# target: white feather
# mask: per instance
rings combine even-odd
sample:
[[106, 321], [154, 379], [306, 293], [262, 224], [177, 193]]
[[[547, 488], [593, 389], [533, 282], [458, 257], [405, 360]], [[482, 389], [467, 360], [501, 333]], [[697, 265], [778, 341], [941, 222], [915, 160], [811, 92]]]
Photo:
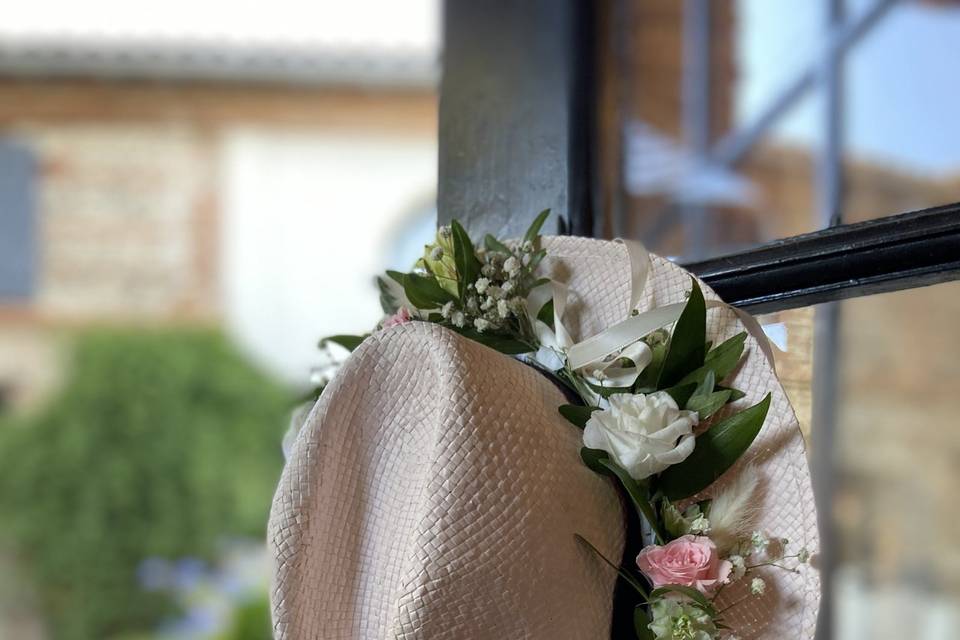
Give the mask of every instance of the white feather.
[[755, 518], [759, 509], [752, 499], [759, 481], [759, 473], [755, 467], [751, 465], [746, 467], [722, 490], [713, 498], [709, 511], [710, 536], [722, 553], [726, 554], [736, 546], [737, 542], [752, 530]]

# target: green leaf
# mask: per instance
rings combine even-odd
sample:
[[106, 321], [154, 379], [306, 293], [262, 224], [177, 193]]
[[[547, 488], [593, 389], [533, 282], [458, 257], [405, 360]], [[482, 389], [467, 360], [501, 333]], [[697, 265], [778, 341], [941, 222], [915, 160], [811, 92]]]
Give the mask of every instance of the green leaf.
[[378, 276], [375, 279], [379, 292], [379, 301], [383, 312], [387, 315], [391, 315], [397, 312], [400, 306], [400, 302], [394, 296], [394, 292], [391, 288], [387, 280], [382, 277]]
[[697, 388], [697, 385], [693, 383], [687, 383], [687, 384], [675, 386], [665, 390], [674, 400], [677, 404], [677, 406], [682, 408], [686, 406]]
[[486, 234], [484, 238], [484, 244], [487, 250], [494, 252], [500, 252], [508, 255], [512, 255], [512, 252], [509, 247], [490, 234]]
[[440, 307], [446, 303], [456, 301], [455, 297], [441, 286], [434, 277], [423, 276], [415, 273], [405, 274], [404, 281], [404, 290], [411, 303], [421, 309], [430, 309]]
[[731, 395], [731, 391], [725, 390], [711, 393], [707, 395], [692, 396], [685, 406], [685, 409], [698, 412], [698, 416], [701, 421], [706, 420], [722, 407], [727, 404]]
[[649, 393], [657, 390], [657, 384], [667, 351], [667, 347], [666, 343], [657, 343], [650, 347], [652, 354], [651, 362], [642, 371], [634, 384], [634, 393]]
[[552, 331], [554, 328], [554, 305], [552, 297], [548, 302], [544, 304], [537, 314], [537, 319], [545, 323]]
[[661, 544], [665, 541], [666, 535], [661, 526], [654, 510], [647, 497], [645, 489], [621, 467], [608, 458], [599, 460], [599, 464], [610, 470], [618, 479], [630, 498], [634, 506], [640, 515], [647, 520]]
[[742, 391], [731, 387], [727, 387], [722, 385], [716, 385], [716, 391], [730, 391], [731, 395], [727, 402], [733, 402], [743, 398], [746, 394]]
[[570, 422], [583, 430], [593, 411], [598, 410], [598, 407], [591, 407], [565, 404], [558, 408], [559, 413]]
[[608, 565], [614, 569], [621, 577], [643, 597], [647, 599], [647, 593], [637, 578], [605, 557], [598, 549], [582, 536], [578, 534], [574, 534], [575, 539], [589, 548]]
[[588, 468], [598, 474], [608, 476], [613, 476], [612, 472], [606, 467], [601, 464], [601, 461], [608, 459], [609, 455], [605, 450], [587, 448], [583, 446], [580, 450], [580, 455], [581, 459]]
[[713, 372], [717, 381], [723, 380], [734, 370], [739, 362], [743, 352], [746, 332], [742, 332], [727, 340], [706, 354], [703, 366], [689, 373], [682, 379], [681, 383], [694, 381], [699, 382], [706, 376], [707, 372]]
[[696, 438], [695, 449], [687, 459], [666, 469], [659, 477], [659, 488], [668, 499], [674, 501], [689, 497], [705, 489], [730, 468], [749, 447], [761, 429], [770, 405], [769, 392], [762, 401], [755, 405], [718, 423]]
[[391, 270], [387, 270], [386, 275], [396, 282], [402, 286], [404, 285], [404, 279], [407, 274], [400, 272]]
[[449, 327], [454, 331], [468, 338], [506, 355], [515, 355], [529, 353], [534, 350], [531, 346], [525, 343], [508, 336], [479, 332], [471, 328], [465, 328]]
[[357, 348], [367, 336], [365, 335], [360, 336], [356, 335], [335, 335], [323, 339], [319, 342], [321, 347], [328, 343], [334, 343], [346, 349], [351, 352]]
[[450, 223], [453, 237], [455, 263], [458, 279], [461, 298], [465, 298], [467, 285], [474, 283], [480, 275], [481, 263], [477, 257], [473, 243], [466, 231], [456, 219]]
[[653, 631], [649, 628], [650, 620], [642, 605], [638, 605], [634, 610], [634, 615], [633, 619], [635, 632], [637, 640], [656, 640]]
[[654, 599], [662, 597], [670, 593], [678, 593], [687, 597], [702, 609], [713, 617], [717, 616], [717, 611], [714, 606], [701, 592], [694, 588], [681, 585], [672, 584], [661, 586], [651, 591], [650, 598]]
[[668, 500], [662, 500], [660, 511], [666, 533], [673, 539], [678, 538], [684, 535], [688, 532], [688, 524], [684, 516], [676, 506]]
[[545, 257], [547, 254], [546, 250], [541, 249], [531, 254], [531, 258], [527, 268], [530, 272], [534, 272], [539, 264]]
[[671, 387], [684, 380], [684, 376], [703, 365], [705, 356], [706, 310], [704, 298], [695, 278], [690, 277], [692, 286], [689, 298], [674, 327], [658, 384], [659, 388]]
[[588, 387], [600, 396], [604, 398], [609, 398], [611, 395], [623, 393], [632, 393], [632, 387], [617, 387], [597, 385], [585, 381]]
[[523, 238], [524, 242], [528, 241], [533, 242], [536, 240], [543, 225], [550, 213], [550, 209], [548, 208], [539, 213], [527, 230]]

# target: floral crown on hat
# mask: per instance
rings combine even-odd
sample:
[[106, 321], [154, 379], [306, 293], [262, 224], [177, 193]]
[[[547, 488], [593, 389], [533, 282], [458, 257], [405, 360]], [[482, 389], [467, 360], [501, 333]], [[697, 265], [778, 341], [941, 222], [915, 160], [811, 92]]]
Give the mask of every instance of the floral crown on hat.
[[[712, 492], [714, 482], [740, 459], [760, 432], [770, 405], [770, 393], [755, 405], [733, 412], [728, 407], [746, 394], [726, 384], [744, 356], [746, 330], [716, 345], [707, 341], [707, 308], [723, 303], [706, 300], [695, 277], [685, 301], [641, 311], [637, 308], [650, 270], [650, 256], [639, 243], [625, 242], [632, 270], [631, 313], [625, 319], [584, 340], [575, 341], [563, 323], [568, 295], [565, 285], [539, 274], [546, 255], [539, 233], [550, 212], [543, 211], [519, 241], [501, 241], [488, 234], [478, 247], [457, 220], [442, 228], [409, 273], [390, 272], [378, 280], [385, 317], [376, 330], [416, 321], [435, 323], [537, 368], [563, 388], [571, 402], [557, 407], [560, 414], [583, 432], [582, 462], [593, 471], [613, 479], [640, 530], [630, 531], [623, 563], [606, 558], [587, 540], [577, 535], [581, 543], [617, 571], [627, 592], [616, 599], [619, 607], [631, 607], [629, 631], [614, 629], [615, 637], [635, 637], [641, 640], [734, 640], [739, 630], [728, 627], [724, 615], [745, 600], [719, 606], [717, 598], [731, 582], [748, 582], [747, 598], [764, 594], [766, 582], [755, 572], [763, 566], [793, 572], [810, 559], [810, 550], [792, 548], [790, 541], [752, 530], [759, 473], [753, 465], [743, 465], [734, 479]], [[755, 320], [739, 311], [742, 323], [756, 339], [770, 362], [773, 355]], [[338, 335], [320, 341], [323, 348], [334, 343], [353, 351], [366, 336]]]

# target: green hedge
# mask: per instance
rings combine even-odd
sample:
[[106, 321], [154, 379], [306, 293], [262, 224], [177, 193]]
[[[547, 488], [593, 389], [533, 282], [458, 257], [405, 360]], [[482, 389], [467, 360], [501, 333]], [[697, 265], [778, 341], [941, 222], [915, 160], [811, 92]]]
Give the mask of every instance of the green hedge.
[[139, 589], [136, 572], [144, 557], [178, 558], [190, 555], [212, 560], [217, 541], [226, 536], [264, 537], [269, 502], [282, 465], [280, 443], [291, 398], [287, 391], [250, 366], [220, 333], [203, 330], [97, 332], [78, 337], [65, 386], [40, 414], [4, 429], [0, 435], [0, 527], [38, 587], [43, 610], [53, 638], [67, 640], [98, 640], [150, 629], [164, 616], [173, 613], [169, 596]]

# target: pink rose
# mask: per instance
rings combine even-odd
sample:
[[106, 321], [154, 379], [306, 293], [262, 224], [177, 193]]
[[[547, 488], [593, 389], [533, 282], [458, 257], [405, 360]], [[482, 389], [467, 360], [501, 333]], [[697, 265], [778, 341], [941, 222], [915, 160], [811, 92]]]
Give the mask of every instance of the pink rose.
[[382, 328], [385, 329], [406, 323], [412, 320], [412, 317], [406, 307], [401, 307], [395, 314], [386, 318], [382, 324]]
[[655, 587], [671, 584], [692, 587], [706, 594], [727, 580], [732, 568], [731, 562], [724, 560], [720, 560], [717, 548], [713, 541], [705, 536], [685, 535], [662, 546], [650, 546], [643, 549], [637, 557], [637, 565]]

